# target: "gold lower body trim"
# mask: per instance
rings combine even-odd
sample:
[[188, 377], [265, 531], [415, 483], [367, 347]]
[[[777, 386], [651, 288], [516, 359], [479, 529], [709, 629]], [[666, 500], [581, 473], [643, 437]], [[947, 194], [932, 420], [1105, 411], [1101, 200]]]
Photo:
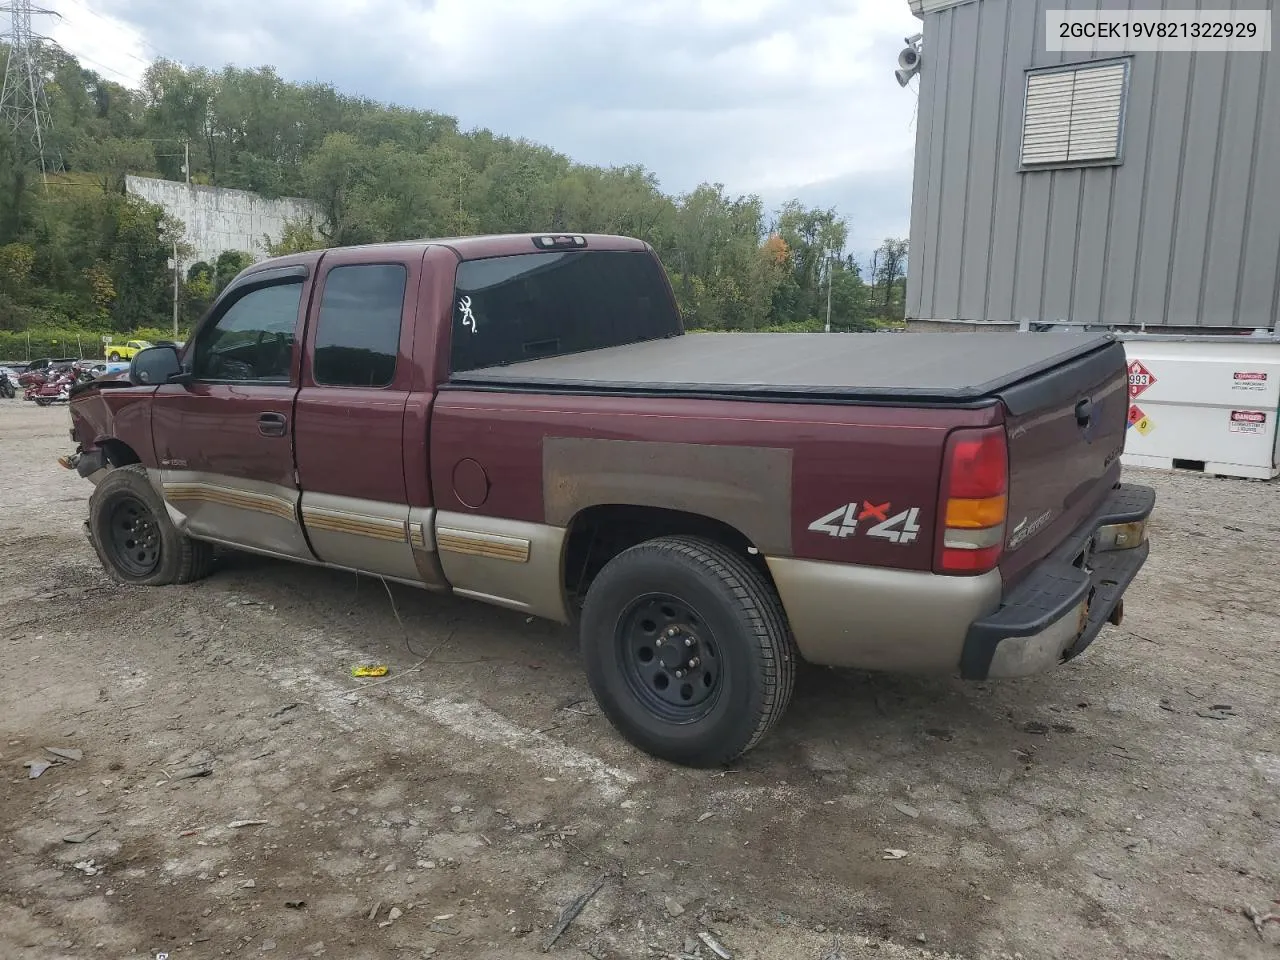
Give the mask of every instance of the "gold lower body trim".
[[187, 502], [200, 502], [263, 513], [289, 521], [295, 521], [294, 503], [272, 496], [205, 483], [186, 482], [162, 485], [164, 499], [176, 504]]
[[466, 531], [453, 528], [439, 527], [436, 532], [436, 546], [439, 551], [506, 561], [516, 563], [527, 563], [530, 555], [530, 541], [526, 539]]

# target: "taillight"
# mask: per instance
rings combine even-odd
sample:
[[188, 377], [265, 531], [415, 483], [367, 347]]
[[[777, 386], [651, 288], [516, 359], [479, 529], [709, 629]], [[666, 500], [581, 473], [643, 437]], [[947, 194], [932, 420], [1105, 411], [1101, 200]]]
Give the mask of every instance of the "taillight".
[[1001, 427], [959, 430], [952, 433], [946, 443], [939, 517], [939, 534], [935, 568], [938, 573], [975, 575], [988, 572], [998, 565], [1003, 548], [1008, 501], [1008, 453], [1005, 429]]

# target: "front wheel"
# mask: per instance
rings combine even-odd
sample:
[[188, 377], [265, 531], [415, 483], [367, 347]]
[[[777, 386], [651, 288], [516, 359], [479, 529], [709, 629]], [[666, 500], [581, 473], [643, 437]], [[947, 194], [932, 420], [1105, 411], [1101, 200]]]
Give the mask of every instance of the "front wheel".
[[114, 351], [108, 357], [109, 361], [114, 362], [118, 362], [122, 359], [119, 353]]
[[212, 545], [186, 537], [175, 526], [169, 517], [163, 501], [148, 479], [144, 467], [135, 464], [111, 469], [91, 494], [89, 526], [92, 542], [103, 566], [115, 579], [125, 583], [153, 586], [190, 582], [206, 575], [212, 559]]
[[691, 767], [723, 766], [756, 745], [783, 714], [792, 694], [796, 664], [787, 621], [777, 594], [762, 573], [742, 556], [716, 542], [690, 537], [668, 537], [645, 542], [620, 553], [606, 565], [588, 590], [581, 621], [581, 645], [591, 689], [605, 714], [624, 737], [653, 756]]

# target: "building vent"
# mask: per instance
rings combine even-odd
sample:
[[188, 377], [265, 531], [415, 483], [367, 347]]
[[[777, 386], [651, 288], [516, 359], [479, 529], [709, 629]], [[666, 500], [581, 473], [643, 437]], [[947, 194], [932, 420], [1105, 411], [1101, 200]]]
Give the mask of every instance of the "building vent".
[[1028, 72], [1021, 160], [1024, 166], [1087, 164], [1119, 160], [1128, 74], [1128, 62], [1104, 65]]

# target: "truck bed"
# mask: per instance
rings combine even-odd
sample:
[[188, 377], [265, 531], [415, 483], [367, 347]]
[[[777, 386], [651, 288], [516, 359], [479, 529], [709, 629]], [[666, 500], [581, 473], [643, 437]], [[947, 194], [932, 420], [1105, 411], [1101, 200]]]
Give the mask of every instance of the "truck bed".
[[1045, 371], [1098, 350], [1116, 339], [1111, 334], [744, 334], [687, 335], [455, 373], [449, 382], [462, 388], [655, 395], [672, 394], [839, 402], [908, 400], [943, 403], [967, 403], [985, 398]]

